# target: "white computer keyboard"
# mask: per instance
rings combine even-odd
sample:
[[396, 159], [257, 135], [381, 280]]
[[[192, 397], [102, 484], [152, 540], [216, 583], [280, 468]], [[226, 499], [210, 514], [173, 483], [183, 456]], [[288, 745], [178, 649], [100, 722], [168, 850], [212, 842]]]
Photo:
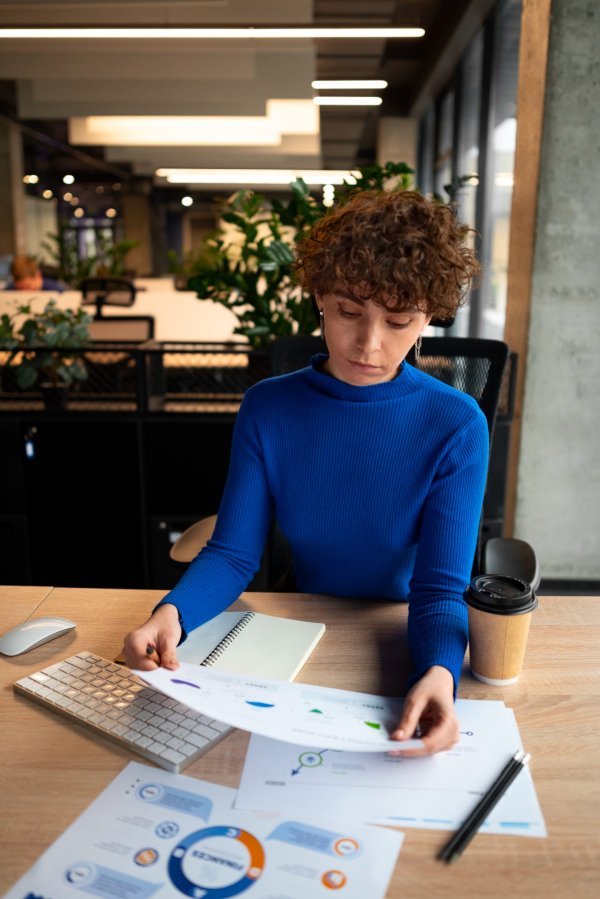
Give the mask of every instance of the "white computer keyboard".
[[14, 682], [15, 691], [57, 712], [174, 773], [179, 772], [233, 731], [232, 727], [203, 715], [149, 687], [128, 669], [88, 652], [81, 652], [74, 656]]

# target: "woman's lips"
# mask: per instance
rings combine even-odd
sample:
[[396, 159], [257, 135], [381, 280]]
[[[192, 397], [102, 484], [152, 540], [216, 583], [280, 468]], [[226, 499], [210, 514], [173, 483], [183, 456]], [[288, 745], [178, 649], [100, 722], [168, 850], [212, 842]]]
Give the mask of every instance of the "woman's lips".
[[375, 366], [370, 364], [361, 363], [353, 360], [348, 360], [350, 363], [352, 365], [359, 370], [366, 372], [375, 371], [379, 369], [379, 366]]

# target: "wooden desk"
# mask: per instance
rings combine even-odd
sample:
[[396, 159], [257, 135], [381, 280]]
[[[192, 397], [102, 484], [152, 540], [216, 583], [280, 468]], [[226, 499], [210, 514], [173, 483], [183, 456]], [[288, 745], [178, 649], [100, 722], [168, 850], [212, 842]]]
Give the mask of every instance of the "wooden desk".
[[[600, 597], [542, 598], [533, 618], [525, 672], [518, 683], [505, 689], [486, 686], [470, 678], [466, 664], [458, 693], [463, 698], [502, 699], [515, 710], [524, 744], [532, 754], [532, 772], [550, 836], [547, 840], [486, 834], [478, 836], [460, 861], [450, 868], [434, 860], [448, 833], [406, 829], [406, 837], [387, 899], [402, 899], [424, 893], [432, 899], [565, 899], [597, 899], [600, 869]], [[78, 621], [78, 629], [25, 655], [0, 661], [3, 738], [0, 760], [3, 829], [0, 838], [0, 891], [8, 888], [135, 756], [13, 693], [11, 683], [18, 678], [86, 649], [110, 658], [120, 650], [122, 636], [142, 621], [163, 594], [159, 591], [80, 590], [56, 588], [46, 598], [35, 614], [55, 614]], [[406, 607], [395, 603], [362, 602], [318, 596], [245, 593], [233, 607], [327, 623], [327, 633], [297, 679], [304, 682], [391, 695], [403, 694], [410, 669], [406, 639]], [[238, 731], [186, 770], [186, 775], [237, 788], [248, 742], [248, 734]], [[30, 603], [32, 588], [6, 588], [2, 626], [5, 630], [14, 619], [15, 602]]]

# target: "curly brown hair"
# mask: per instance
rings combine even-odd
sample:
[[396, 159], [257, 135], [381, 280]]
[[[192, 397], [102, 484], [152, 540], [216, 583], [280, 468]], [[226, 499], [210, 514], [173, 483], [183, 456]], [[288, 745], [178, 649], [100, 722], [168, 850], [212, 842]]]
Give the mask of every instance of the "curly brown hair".
[[[464, 299], [470, 283], [481, 269], [474, 252], [465, 242], [469, 228], [460, 222], [452, 206], [436, 204], [417, 191], [402, 190], [393, 192], [365, 191], [354, 195], [349, 202], [336, 208], [319, 220], [308, 235], [296, 244], [294, 270], [302, 287], [310, 294], [328, 294], [341, 287], [360, 300], [367, 298], [395, 312], [414, 307], [439, 320], [452, 320]], [[361, 295], [355, 293], [357, 286]]]

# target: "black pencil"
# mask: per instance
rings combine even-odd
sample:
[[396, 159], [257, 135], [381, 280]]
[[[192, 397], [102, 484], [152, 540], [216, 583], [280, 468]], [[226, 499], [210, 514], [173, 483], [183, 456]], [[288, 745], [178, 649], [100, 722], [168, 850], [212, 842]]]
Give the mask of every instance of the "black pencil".
[[494, 807], [513, 781], [529, 762], [530, 756], [519, 750], [513, 756], [487, 792], [459, 829], [453, 836], [441, 852], [439, 858], [450, 863], [456, 861], [473, 837], [489, 813]]

